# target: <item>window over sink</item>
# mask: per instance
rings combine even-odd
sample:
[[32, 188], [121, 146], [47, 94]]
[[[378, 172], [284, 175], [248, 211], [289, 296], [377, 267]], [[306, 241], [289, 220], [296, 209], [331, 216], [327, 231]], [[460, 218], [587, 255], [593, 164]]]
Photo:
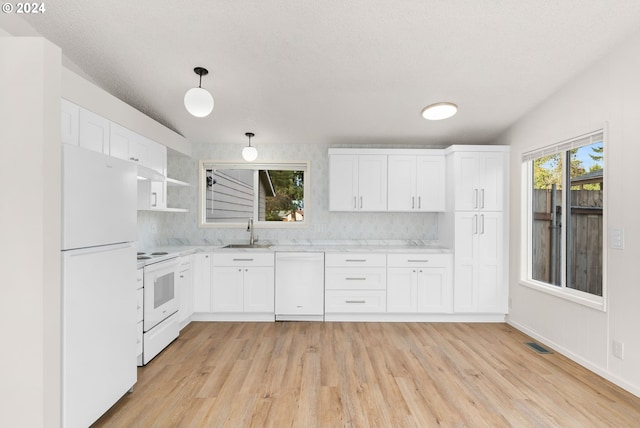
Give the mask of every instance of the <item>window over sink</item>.
[[308, 205], [306, 201], [308, 197], [309, 162], [246, 164], [207, 160], [200, 162], [199, 188], [200, 192], [200, 227], [246, 227], [248, 219], [253, 218], [255, 227], [299, 227], [308, 225]]

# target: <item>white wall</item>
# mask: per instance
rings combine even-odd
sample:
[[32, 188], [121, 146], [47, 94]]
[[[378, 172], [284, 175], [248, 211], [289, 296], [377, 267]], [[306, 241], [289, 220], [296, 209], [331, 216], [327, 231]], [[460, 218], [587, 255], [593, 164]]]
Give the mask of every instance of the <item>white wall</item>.
[[[512, 304], [508, 320], [512, 324], [636, 394], [640, 396], [640, 288], [636, 269], [640, 255], [640, 223], [638, 217], [640, 206], [637, 190], [640, 173], [640, 54], [640, 32], [612, 52], [604, 57], [519, 121], [499, 139], [498, 143], [511, 145], [511, 166], [510, 273], [510, 297]], [[528, 150], [561, 141], [600, 127], [605, 122], [608, 127], [605, 152], [605, 182], [608, 201], [605, 211], [605, 230], [612, 227], [625, 227], [625, 250], [607, 249], [605, 281], [608, 287], [608, 310], [604, 312], [590, 308], [522, 286], [518, 281], [520, 273], [520, 228], [525, 225], [521, 220], [521, 155]], [[611, 350], [613, 339], [624, 343], [624, 359], [613, 358]]]
[[0, 259], [2, 263], [2, 297], [0, 301], [0, 328], [3, 346], [0, 355], [0, 427], [54, 427], [60, 425], [60, 292], [60, 201], [60, 100], [61, 54], [59, 49], [43, 38], [24, 38], [0, 37], [0, 175], [2, 198], [0, 213]]
[[[310, 195], [307, 212], [310, 223], [309, 228], [283, 229], [255, 229], [259, 239], [278, 242], [332, 240], [438, 240], [438, 221], [436, 213], [340, 213], [328, 211], [328, 144], [279, 144], [261, 145], [256, 137], [252, 143], [257, 147], [259, 154], [258, 161], [310, 161]], [[233, 161], [244, 163], [241, 158], [241, 151], [247, 140], [240, 135], [236, 144], [193, 144], [193, 158], [170, 156], [168, 163], [169, 176], [191, 183], [191, 187], [184, 189], [169, 189], [168, 205], [189, 208], [189, 213], [162, 213], [138, 212], [138, 235], [140, 248], [149, 248], [157, 244], [178, 244], [182, 242], [194, 245], [213, 244], [220, 241], [229, 242], [247, 242], [249, 237], [246, 228], [207, 229], [198, 227], [198, 159]], [[152, 233], [153, 225], [158, 233]]]

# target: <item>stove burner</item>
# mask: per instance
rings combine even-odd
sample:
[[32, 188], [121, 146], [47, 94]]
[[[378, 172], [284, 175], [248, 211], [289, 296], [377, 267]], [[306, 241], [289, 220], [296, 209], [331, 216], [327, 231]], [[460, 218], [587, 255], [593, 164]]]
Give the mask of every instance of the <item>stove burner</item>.
[[[149, 256], [142, 255], [138, 255], [137, 258], [137, 260], [142, 260], [151, 259], [151, 257]], [[143, 252], [142, 254], [144, 254]]]
[[167, 252], [154, 252], [150, 254], [153, 256], [167, 255], [169, 253]]

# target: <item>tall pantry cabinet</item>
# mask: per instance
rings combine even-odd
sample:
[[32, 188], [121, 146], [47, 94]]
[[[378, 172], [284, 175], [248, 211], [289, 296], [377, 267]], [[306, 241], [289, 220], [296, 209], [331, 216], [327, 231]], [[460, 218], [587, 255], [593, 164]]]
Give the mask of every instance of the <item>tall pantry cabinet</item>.
[[454, 312], [459, 313], [492, 314], [506, 314], [508, 310], [507, 266], [504, 260], [508, 247], [507, 196], [508, 162], [509, 148], [505, 146], [464, 146], [454, 145], [446, 149], [447, 177], [447, 195], [453, 195], [447, 201], [447, 209], [442, 220], [444, 242], [454, 249]]

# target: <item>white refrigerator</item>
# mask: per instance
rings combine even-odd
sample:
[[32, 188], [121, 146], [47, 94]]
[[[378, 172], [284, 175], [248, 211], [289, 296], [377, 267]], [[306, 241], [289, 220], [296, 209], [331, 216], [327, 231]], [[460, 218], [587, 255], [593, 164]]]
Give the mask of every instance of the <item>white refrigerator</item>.
[[134, 386], [137, 379], [136, 310], [136, 251], [135, 247], [137, 212], [137, 189], [136, 166], [131, 163], [79, 147], [63, 144], [62, 169], [62, 356], [62, 426], [66, 428], [88, 427]]

